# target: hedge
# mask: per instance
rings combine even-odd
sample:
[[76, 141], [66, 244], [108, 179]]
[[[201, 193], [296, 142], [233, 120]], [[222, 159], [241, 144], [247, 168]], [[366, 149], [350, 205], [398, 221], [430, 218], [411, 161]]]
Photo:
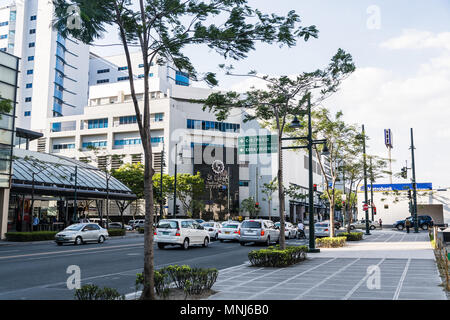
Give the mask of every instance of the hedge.
[[281, 250], [279, 245], [275, 246], [270, 246], [265, 249], [255, 250], [248, 252], [248, 257], [252, 266], [265, 267], [286, 267], [297, 263], [306, 259], [308, 248], [307, 246], [288, 246], [285, 250]]
[[145, 229], [143, 228], [138, 228], [138, 232], [141, 234], [143, 234]]
[[9, 232], [5, 234], [7, 241], [24, 242], [32, 241], [36, 241], [55, 240], [55, 235], [59, 232], [55, 231], [37, 231], [35, 232]]
[[[197, 268], [192, 268], [186, 265], [181, 266], [175, 265], [171, 265], [154, 271], [155, 289], [157, 294], [164, 298], [169, 294], [171, 284], [173, 283], [176, 288], [181, 289], [188, 295], [197, 295], [211, 289], [218, 277], [218, 270], [214, 268], [209, 269]], [[145, 283], [142, 274], [137, 274], [136, 283], [136, 290]]]
[[342, 233], [338, 233], [337, 236], [342, 237], [340, 236], [345, 236], [347, 241], [358, 241], [363, 240], [363, 232], [351, 232], [349, 233], [346, 232]]
[[102, 289], [95, 285], [83, 285], [80, 289], [76, 289], [74, 296], [76, 300], [125, 300], [125, 296], [120, 294], [116, 289], [106, 287], [102, 288]]
[[345, 246], [346, 242], [346, 237], [332, 237], [334, 238], [329, 237], [326, 237], [322, 238], [318, 238], [316, 239], [316, 243], [317, 247], [328, 248], [334, 248], [341, 247]]
[[119, 236], [125, 236], [126, 234], [126, 230], [124, 229], [108, 229], [108, 233], [110, 237]]

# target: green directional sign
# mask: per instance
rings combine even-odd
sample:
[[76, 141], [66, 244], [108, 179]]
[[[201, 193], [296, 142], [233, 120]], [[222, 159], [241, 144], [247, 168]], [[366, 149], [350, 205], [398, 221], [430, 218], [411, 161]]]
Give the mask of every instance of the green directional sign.
[[263, 135], [261, 136], [244, 136], [238, 138], [238, 154], [259, 154], [276, 153], [278, 150], [278, 135]]

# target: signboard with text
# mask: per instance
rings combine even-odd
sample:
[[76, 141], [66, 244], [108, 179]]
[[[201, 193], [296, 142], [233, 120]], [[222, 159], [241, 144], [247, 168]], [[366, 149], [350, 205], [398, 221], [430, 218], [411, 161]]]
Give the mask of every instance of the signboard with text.
[[274, 153], [278, 152], [278, 135], [262, 135], [260, 136], [244, 136], [238, 138], [238, 154], [261, 154]]

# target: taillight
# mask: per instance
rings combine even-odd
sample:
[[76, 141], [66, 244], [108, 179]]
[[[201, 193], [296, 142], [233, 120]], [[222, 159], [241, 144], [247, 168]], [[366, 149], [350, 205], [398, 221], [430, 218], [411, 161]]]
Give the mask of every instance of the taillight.
[[154, 235], [157, 235], [157, 232], [155, 230]]
[[221, 230], [219, 230], [218, 233], [221, 233]]
[[326, 231], [330, 231], [327, 229], [323, 230]]
[[261, 232], [261, 236], [264, 236], [265, 232], [263, 229]]
[[234, 231], [235, 234], [240, 234], [240, 231]]
[[176, 236], [180, 236], [179, 230], [180, 231], [178, 228], [177, 231], [175, 235]]

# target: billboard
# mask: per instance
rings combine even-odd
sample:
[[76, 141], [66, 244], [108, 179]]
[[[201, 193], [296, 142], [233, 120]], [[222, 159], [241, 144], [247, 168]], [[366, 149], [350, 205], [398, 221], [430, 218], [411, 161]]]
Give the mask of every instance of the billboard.
[[[376, 192], [396, 191], [404, 191], [410, 189], [412, 190], [412, 185], [411, 183], [408, 183], [404, 184], [373, 184], [373, 191]], [[417, 183], [416, 188], [419, 191], [423, 191], [432, 190], [432, 183]], [[360, 186], [360, 191], [364, 191], [364, 186]], [[368, 189], [370, 192], [370, 185], [368, 185]]]

